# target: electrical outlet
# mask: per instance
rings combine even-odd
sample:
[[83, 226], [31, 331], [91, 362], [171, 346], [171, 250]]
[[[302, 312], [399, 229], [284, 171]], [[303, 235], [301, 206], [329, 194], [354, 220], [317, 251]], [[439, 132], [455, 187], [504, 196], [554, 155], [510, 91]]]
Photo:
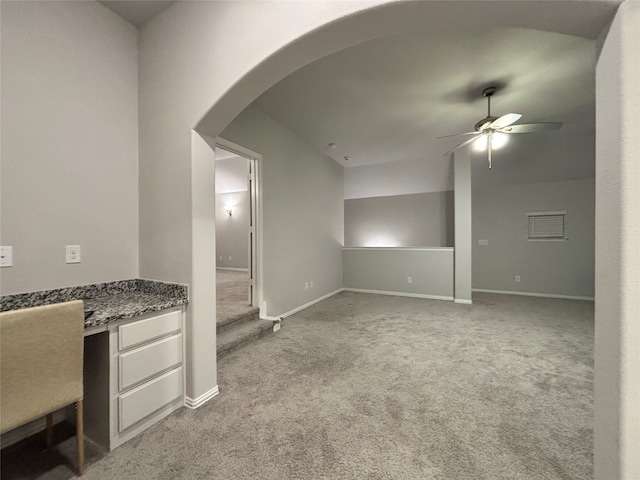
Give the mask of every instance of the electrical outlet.
[[67, 245], [65, 250], [66, 256], [66, 264], [77, 263], [81, 263], [81, 249], [80, 245]]
[[520, 282], [521, 280], [521, 278], [518, 274], [516, 277], [515, 275], [515, 280], [516, 282]]
[[407, 277], [407, 282], [408, 284], [412, 284], [412, 277], [410, 276]]
[[309, 287], [312, 288], [313, 288], [314, 284], [313, 285], [313, 281], [310, 281], [309, 283]]
[[12, 255], [12, 246], [1, 246], [0, 249], [0, 267], [11, 267], [13, 266]]
[[304, 287], [305, 290], [308, 290], [309, 286], [309, 282], [305, 282]]
[[479, 241], [478, 239], [478, 245], [481, 246], [487, 246], [488, 244], [488, 240], [484, 239], [480, 239]]

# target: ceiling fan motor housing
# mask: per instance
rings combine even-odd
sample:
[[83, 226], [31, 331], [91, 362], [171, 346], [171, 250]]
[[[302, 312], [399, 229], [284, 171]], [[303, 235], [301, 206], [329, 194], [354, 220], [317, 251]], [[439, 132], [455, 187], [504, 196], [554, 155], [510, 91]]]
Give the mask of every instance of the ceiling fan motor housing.
[[477, 122], [474, 127], [476, 131], [482, 131], [484, 126], [496, 120], [499, 117], [489, 116], [488, 116], [483, 119]]

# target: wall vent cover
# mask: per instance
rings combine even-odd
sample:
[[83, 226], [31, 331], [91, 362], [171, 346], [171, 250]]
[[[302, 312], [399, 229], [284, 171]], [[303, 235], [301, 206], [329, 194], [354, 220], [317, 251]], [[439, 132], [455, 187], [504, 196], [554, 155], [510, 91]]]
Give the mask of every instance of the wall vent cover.
[[548, 212], [531, 212], [527, 213], [528, 221], [528, 233], [527, 238], [530, 240], [566, 240], [565, 233], [565, 221], [566, 211], [550, 211]]

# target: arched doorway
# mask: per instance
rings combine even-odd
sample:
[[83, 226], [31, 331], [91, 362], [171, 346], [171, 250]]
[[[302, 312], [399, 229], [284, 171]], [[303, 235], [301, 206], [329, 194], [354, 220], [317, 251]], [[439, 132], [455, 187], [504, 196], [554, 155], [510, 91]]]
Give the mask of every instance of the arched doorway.
[[[191, 165], [187, 132], [194, 124], [199, 133], [214, 137], [244, 108], [263, 91], [299, 67], [332, 52], [366, 40], [414, 29], [457, 29], [496, 25], [538, 29], [574, 35], [605, 39], [605, 27], [615, 14], [618, 4], [609, 2], [545, 2], [544, 8], [533, 2], [411, 2], [355, 4], [323, 4], [314, 9], [304, 5], [293, 5], [270, 11], [264, 6], [251, 11], [248, 5], [226, 6], [221, 10], [212, 5], [176, 5], [141, 35], [141, 88], [150, 87], [141, 102], [144, 129], [141, 133], [141, 203], [171, 183], [173, 169], [187, 187], [200, 175], [197, 165]], [[638, 441], [638, 429], [625, 430], [624, 452], [619, 452], [621, 402], [629, 402], [638, 383], [617, 380], [624, 359], [618, 357], [622, 330], [634, 336], [625, 338], [637, 343], [638, 331], [625, 329], [629, 315], [623, 317], [623, 294], [603, 289], [597, 292], [596, 389], [596, 417], [602, 429], [596, 428], [596, 471], [610, 479], [618, 476], [618, 459], [633, 448], [628, 442]], [[157, 268], [141, 259], [141, 275], [148, 271], [156, 278], [169, 278], [190, 283], [192, 290], [187, 347], [189, 360], [187, 392], [193, 399], [202, 396], [215, 384], [215, 342], [211, 342], [209, 312], [199, 307], [201, 296], [210, 291], [215, 281], [193, 270], [198, 261], [197, 235], [179, 236], [187, 253], [173, 263]], [[603, 121], [598, 127], [620, 150], [598, 150], [598, 174], [607, 172], [606, 182], [597, 187], [597, 233], [610, 232], [611, 243], [597, 247], [596, 256], [613, 247], [613, 255], [596, 264], [596, 284], [619, 286], [624, 275], [638, 274], [630, 262], [622, 269], [611, 267], [630, 255], [631, 243], [614, 241], [632, 212], [621, 205], [619, 192], [612, 192], [612, 186], [619, 182], [631, 193], [631, 186], [624, 182], [636, 144], [622, 146], [621, 135]], [[609, 43], [599, 65], [598, 106], [622, 122], [634, 122], [629, 128], [637, 128], [639, 120], [625, 106], [625, 96], [632, 97], [632, 85], [638, 75], [637, 67], [625, 67], [637, 39], [632, 32], [638, 22], [638, 8], [626, 1], [624, 13], [606, 38]], [[175, 213], [188, 228], [193, 220], [191, 214], [207, 197], [187, 188], [188, 194], [165, 212], [162, 203], [141, 207], [141, 217], [151, 222], [147, 232], [141, 227], [141, 249], [162, 250], [176, 238], [164, 230], [167, 217]], [[171, 36], [175, 42], [169, 46], [159, 38], [172, 31], [171, 21], [194, 22], [190, 34]], [[154, 104], [180, 102], [181, 107], [160, 114]], [[168, 168], [166, 180], [151, 172], [159, 166]], [[616, 84], [624, 92], [616, 97], [607, 94], [606, 89], [616, 89]], [[602, 220], [613, 209], [620, 214], [613, 216], [613, 224]], [[154, 135], [163, 137], [157, 144], [144, 143]], [[186, 58], [179, 56], [195, 46], [199, 48]], [[599, 356], [598, 335], [606, 345]], [[232, 26], [244, 25], [234, 38]], [[599, 378], [606, 388], [598, 395]], [[190, 80], [175, 71], [190, 72]], [[617, 84], [622, 70], [628, 74]], [[640, 468], [635, 462], [624, 468]]]

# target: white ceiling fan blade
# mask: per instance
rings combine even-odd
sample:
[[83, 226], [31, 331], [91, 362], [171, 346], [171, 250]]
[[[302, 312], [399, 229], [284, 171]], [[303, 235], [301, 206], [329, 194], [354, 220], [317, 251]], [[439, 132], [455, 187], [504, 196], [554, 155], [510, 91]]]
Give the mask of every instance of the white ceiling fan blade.
[[455, 151], [477, 140], [479, 138], [476, 136], [473, 137], [457, 145], [442, 155], [446, 156]]
[[512, 113], [508, 113], [498, 118], [490, 124], [490, 128], [499, 129], [510, 125], [514, 123], [522, 117], [522, 114]]
[[499, 129], [500, 132], [509, 133], [531, 133], [547, 131], [555, 130], [561, 128], [562, 123], [554, 122], [539, 122], [541, 123], [536, 123], [513, 125], [505, 127]]
[[481, 133], [482, 132], [475, 131], [473, 132], [467, 132], [450, 135], [448, 135], [436, 137], [436, 139], [448, 138], [453, 137], [467, 135], [477, 135]]

